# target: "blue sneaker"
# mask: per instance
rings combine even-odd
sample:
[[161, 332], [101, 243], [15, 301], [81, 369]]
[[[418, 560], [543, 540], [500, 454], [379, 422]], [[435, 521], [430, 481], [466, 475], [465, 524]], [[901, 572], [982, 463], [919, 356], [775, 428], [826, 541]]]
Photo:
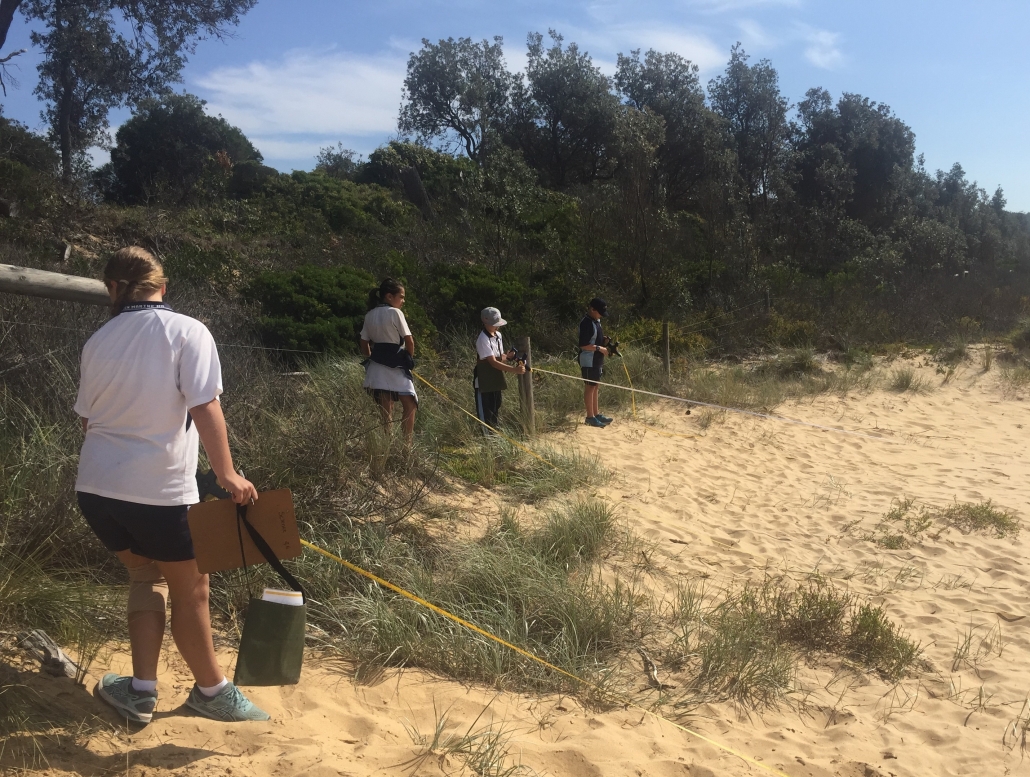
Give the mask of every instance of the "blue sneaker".
[[614, 419], [598, 413], [595, 417], [600, 421], [606, 426], [612, 423]]
[[605, 424], [596, 417], [587, 417], [585, 421], [586, 425], [597, 428], [604, 428]]
[[195, 684], [185, 703], [189, 707], [200, 714], [214, 720], [229, 722], [256, 721], [266, 721], [270, 719], [269, 715], [249, 701], [233, 683], [229, 682], [215, 697], [208, 697], [201, 693]]
[[156, 692], [137, 691], [131, 686], [132, 678], [128, 676], [120, 676], [114, 673], [106, 673], [97, 685], [95, 691], [99, 698], [109, 704], [129, 721], [145, 725], [151, 722], [158, 697]]

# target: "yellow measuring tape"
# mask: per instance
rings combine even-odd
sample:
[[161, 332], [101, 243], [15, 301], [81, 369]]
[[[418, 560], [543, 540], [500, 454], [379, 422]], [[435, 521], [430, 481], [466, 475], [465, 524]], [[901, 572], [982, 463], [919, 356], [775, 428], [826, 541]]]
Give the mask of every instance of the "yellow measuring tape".
[[[305, 540], [300, 539], [302, 545], [340, 564], [349, 570], [370, 580], [482, 636], [508, 648], [516, 653], [602, 694], [609, 694], [604, 689], [592, 682], [562, 669], [526, 650], [517, 646], [438, 606], [328, 551]], [[689, 735], [707, 743], [750, 764], [758, 767], [780, 777], [790, 777], [787, 774], [750, 757], [730, 747], [665, 717], [624, 697], [622, 701], [628, 706], [648, 714], [660, 722], [664, 722]]]
[[623, 359], [622, 362], [631, 393], [632, 411], [635, 420], [637, 417], [637, 411], [635, 398], [636, 394], [633, 388], [633, 386], [629, 371], [625, 359]]
[[553, 469], [558, 469], [555, 465], [527, 447], [518, 442], [486, 423], [477, 416], [464, 409], [440, 389], [436, 387], [427, 380], [417, 373], [412, 372], [413, 375], [452, 405], [485, 427], [517, 447]]

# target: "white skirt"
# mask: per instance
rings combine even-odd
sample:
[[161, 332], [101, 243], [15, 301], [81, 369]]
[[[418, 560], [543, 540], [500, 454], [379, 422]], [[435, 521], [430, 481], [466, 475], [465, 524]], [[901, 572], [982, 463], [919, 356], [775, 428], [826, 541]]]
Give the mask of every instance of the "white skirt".
[[367, 389], [395, 392], [399, 395], [408, 395], [417, 398], [414, 384], [402, 368], [391, 368], [370, 360], [366, 367], [366, 375], [362, 386]]

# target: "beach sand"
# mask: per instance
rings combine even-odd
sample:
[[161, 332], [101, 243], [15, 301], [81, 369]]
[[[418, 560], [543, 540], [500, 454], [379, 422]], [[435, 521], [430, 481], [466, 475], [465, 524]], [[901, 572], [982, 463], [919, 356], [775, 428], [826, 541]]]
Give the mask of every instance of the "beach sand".
[[[1030, 530], [1006, 540], [952, 530], [935, 539], [927, 535], [905, 550], [887, 550], [862, 537], [900, 497], [935, 506], [987, 500], [1025, 516], [1030, 494], [1030, 399], [1005, 385], [996, 369], [985, 375], [969, 363], [946, 382], [929, 367], [917, 368], [934, 390], [924, 394], [877, 391], [785, 403], [777, 414], [883, 437], [873, 440], [728, 413], [703, 430], [681, 403], [661, 402], [641, 406], [636, 422], [626, 412], [608, 429], [579, 428], [564, 441], [596, 454], [617, 476], [596, 494], [615, 502], [625, 523], [660, 545], [655, 588], [702, 577], [713, 592], [772, 575], [803, 580], [814, 571], [887, 608], [889, 615], [923, 646], [924, 669], [894, 685], [871, 673], [840, 671], [840, 660], [816, 659], [801, 662], [798, 694], [780, 708], [746, 714], [727, 703], [703, 706], [686, 722], [696, 730], [794, 777], [1030, 774], [1030, 759], [1002, 742], [1030, 690], [1030, 593], [1027, 564]], [[457, 734], [491, 725], [508, 733], [511, 756], [538, 774], [576, 777], [758, 775], [764, 771], [633, 708], [594, 712], [569, 697], [519, 695], [443, 680], [415, 670], [387, 671], [372, 684], [357, 684], [348, 665], [308, 660], [298, 687], [246, 689], [251, 698], [275, 716], [269, 724], [219, 724], [191, 716], [180, 707], [192, 683], [173, 648], [162, 668], [160, 713], [143, 731], [95, 737], [85, 749], [69, 743], [45, 748], [51, 775], [342, 775], [461, 774], [460, 759], [431, 755], [419, 763], [411, 731], [430, 736], [444, 711]], [[65, 682], [34, 676], [31, 685], [106, 716], [102, 706]], [[117, 651], [96, 668], [127, 672], [127, 656]], [[971, 630], [969, 660], [955, 663], [956, 644]]]

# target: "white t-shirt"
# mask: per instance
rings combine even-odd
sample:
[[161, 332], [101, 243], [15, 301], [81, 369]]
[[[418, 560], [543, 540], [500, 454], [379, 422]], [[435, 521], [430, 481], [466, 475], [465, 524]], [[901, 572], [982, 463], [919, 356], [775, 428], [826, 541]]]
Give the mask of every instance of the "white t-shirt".
[[412, 336], [403, 313], [400, 309], [387, 305], [380, 305], [371, 310], [366, 314], [360, 336], [362, 340], [374, 343], [400, 343], [404, 337]]
[[187, 409], [213, 401], [222, 393], [220, 364], [214, 340], [206, 327], [198, 321], [165, 308], [151, 308], [124, 312], [109, 321], [89, 339], [82, 351], [80, 385], [74, 411], [89, 422], [80, 455], [76, 490], [121, 500], [152, 505], [185, 505], [199, 502], [196, 479], [199, 437], [195, 424], [186, 429]]
[[476, 349], [479, 360], [485, 359], [492, 355], [500, 361], [504, 353], [502, 336], [499, 330], [492, 338], [485, 331], [481, 331], [476, 341]]

